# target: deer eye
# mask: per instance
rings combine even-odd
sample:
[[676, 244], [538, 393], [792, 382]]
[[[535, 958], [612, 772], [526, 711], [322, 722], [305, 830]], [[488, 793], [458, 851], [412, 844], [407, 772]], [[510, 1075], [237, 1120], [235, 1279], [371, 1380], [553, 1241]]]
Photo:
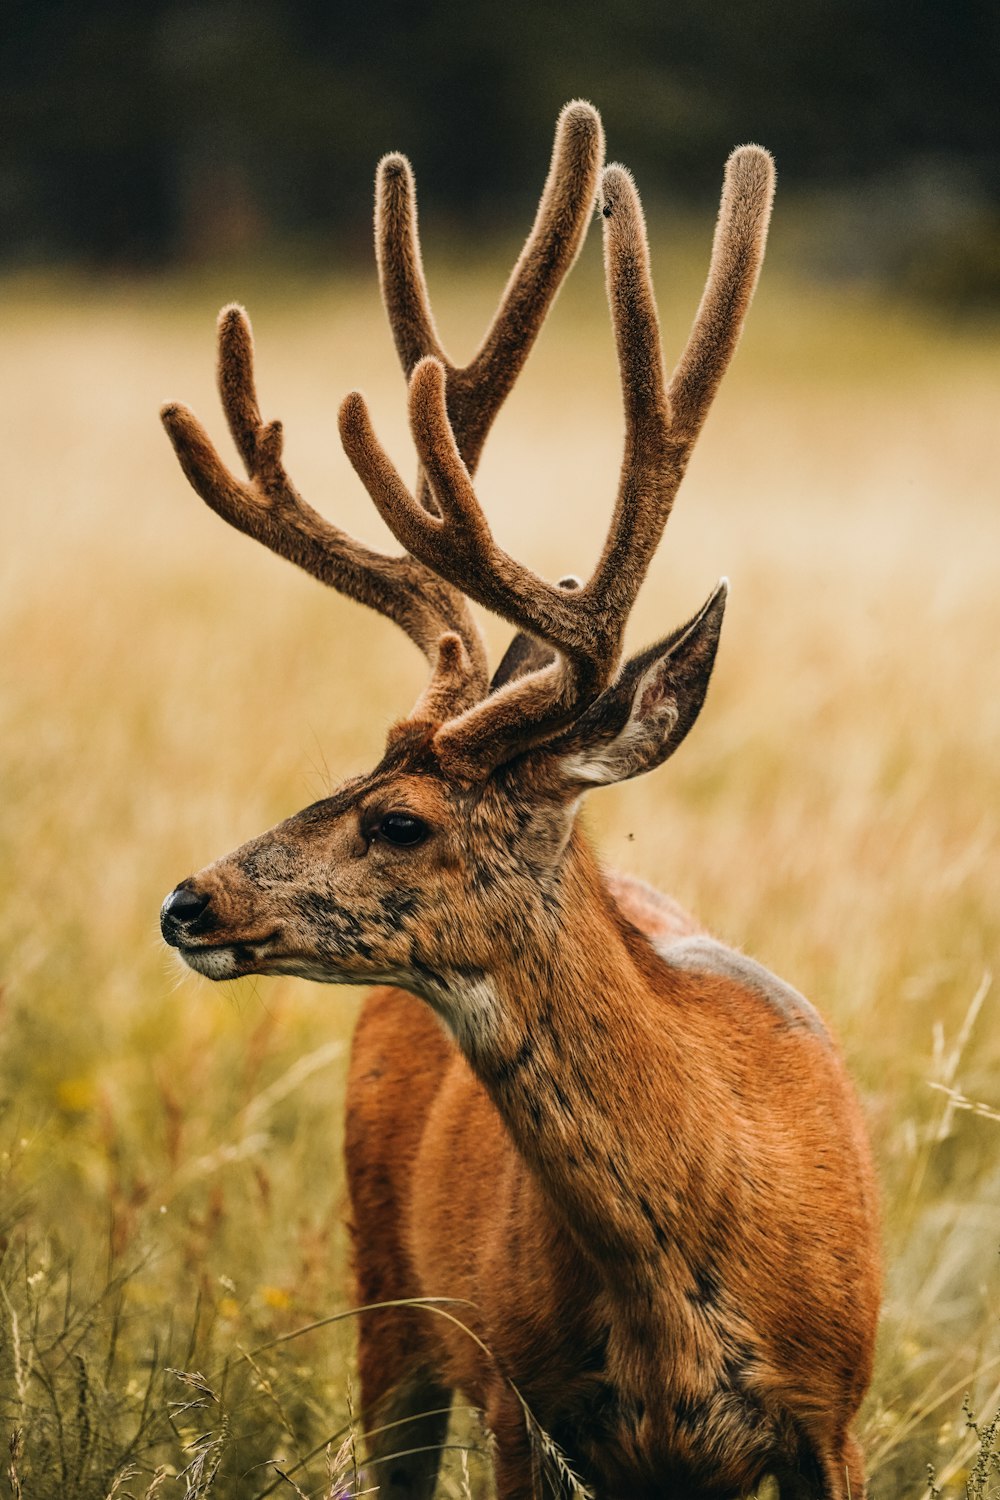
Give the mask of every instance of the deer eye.
[[391, 844], [400, 847], [412, 847], [422, 842], [429, 832], [428, 826], [420, 819], [409, 814], [399, 813], [389, 813], [383, 817], [377, 828], [378, 834]]

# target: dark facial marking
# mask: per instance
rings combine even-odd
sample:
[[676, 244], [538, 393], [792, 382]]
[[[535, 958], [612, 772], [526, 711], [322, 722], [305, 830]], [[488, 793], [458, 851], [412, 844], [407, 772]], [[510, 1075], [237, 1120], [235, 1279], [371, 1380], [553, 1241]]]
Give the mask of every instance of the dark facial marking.
[[392, 928], [398, 928], [419, 909], [420, 901], [420, 893], [414, 888], [401, 887], [383, 894], [379, 899], [379, 904], [382, 922]]
[[249, 853], [241, 862], [242, 871], [247, 878], [258, 885], [273, 882], [280, 882], [292, 879], [299, 871], [302, 863], [301, 856], [297, 849], [286, 843], [276, 841], [263, 844]]
[[560, 1108], [565, 1117], [571, 1120], [575, 1118], [574, 1110], [571, 1102], [561, 1087], [556, 1077], [553, 1075], [549, 1081], [555, 1095]]
[[296, 894], [293, 907], [311, 928], [321, 957], [329, 962], [350, 954], [355, 954], [367, 960], [372, 957], [372, 949], [364, 934], [370, 930], [370, 922], [362, 919], [330, 898], [315, 892], [307, 891]]

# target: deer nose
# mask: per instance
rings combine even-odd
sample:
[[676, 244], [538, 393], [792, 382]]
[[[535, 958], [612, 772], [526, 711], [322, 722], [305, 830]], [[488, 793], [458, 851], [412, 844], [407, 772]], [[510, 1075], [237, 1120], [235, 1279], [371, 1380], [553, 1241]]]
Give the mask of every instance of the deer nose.
[[170, 944], [176, 947], [186, 933], [190, 933], [209, 909], [210, 898], [201, 894], [182, 883], [167, 896], [161, 908], [160, 921], [162, 936]]

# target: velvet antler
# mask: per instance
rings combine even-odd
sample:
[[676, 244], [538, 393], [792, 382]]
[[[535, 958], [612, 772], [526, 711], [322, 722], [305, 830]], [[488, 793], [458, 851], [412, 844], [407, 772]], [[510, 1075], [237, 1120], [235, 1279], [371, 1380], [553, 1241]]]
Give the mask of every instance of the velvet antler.
[[708, 280], [689, 339], [669, 385], [665, 381], [646, 233], [640, 202], [630, 174], [618, 164], [605, 169], [602, 185], [607, 286], [623, 388], [625, 448], [615, 508], [602, 554], [589, 581], [581, 587], [550, 584], [498, 547], [479, 504], [447, 411], [447, 371], [434, 352], [421, 357], [410, 379], [410, 417], [415, 443], [436, 506], [431, 511], [408, 491], [375, 436], [363, 398], [355, 391], [342, 404], [339, 423], [345, 450], [387, 524], [410, 553], [469, 596], [554, 650], [555, 660], [515, 680], [443, 725], [436, 739], [441, 753], [470, 772], [494, 765], [563, 729], [612, 681], [618, 668], [627, 618], [663, 532], [698, 432], [738, 341], [762, 262], [773, 191], [773, 163], [761, 148], [750, 146], [735, 151], [728, 163]]
[[[425, 700], [440, 714], [459, 712], [487, 692], [485, 647], [461, 591], [413, 556], [387, 557], [361, 544], [314, 511], [297, 492], [282, 463], [282, 424], [262, 421], [255, 385], [251, 326], [243, 309], [232, 305], [220, 314], [218, 383], [226, 420], [247, 472], [247, 481], [238, 480], [221, 460], [200, 422], [179, 403], [165, 406], [161, 416], [188, 480], [207, 504], [231, 524], [332, 587], [396, 621], [435, 666], [434, 679]], [[420, 257], [412, 170], [404, 157], [384, 157], [377, 175], [376, 243], [384, 301], [405, 372], [430, 351], [446, 365], [447, 397], [455, 442], [470, 468], [474, 468], [495, 415], [521, 369], [562, 280], [579, 251], [593, 205], [603, 146], [601, 122], [594, 108], [578, 100], [566, 106], [559, 119], [552, 160], [535, 223], [478, 354], [462, 369], [447, 362], [434, 327]], [[456, 635], [461, 649], [441, 639]], [[419, 492], [431, 504], [425, 485]]]

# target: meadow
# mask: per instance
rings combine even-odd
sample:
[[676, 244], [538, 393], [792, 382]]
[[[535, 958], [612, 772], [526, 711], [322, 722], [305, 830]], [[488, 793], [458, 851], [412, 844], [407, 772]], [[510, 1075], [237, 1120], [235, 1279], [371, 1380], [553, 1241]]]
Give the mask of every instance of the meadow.
[[[158, 938], [159, 901], [179, 879], [377, 760], [386, 726], [408, 708], [423, 683], [423, 661], [398, 631], [227, 529], [189, 491], [156, 418], [163, 400], [185, 399], [223, 442], [213, 378], [215, 310], [236, 296], [254, 317], [263, 411], [286, 420], [288, 468], [312, 503], [366, 541], [388, 540], [336, 441], [335, 408], [347, 388], [361, 386], [393, 455], [412, 470], [401, 380], [370, 270], [334, 277], [229, 273], [150, 282], [8, 281], [2, 292], [3, 528], [0, 562], [0, 802], [0, 1435], [4, 1491], [22, 1497], [353, 1495], [359, 1445], [341, 1139], [346, 1056], [358, 992], [275, 978], [216, 987], [180, 969]], [[883, 1184], [886, 1290], [878, 1369], [861, 1425], [876, 1500], [1000, 1495], [992, 1420], [1000, 1402], [1000, 995], [992, 977], [1000, 945], [1000, 507], [997, 503], [998, 324], [948, 321], [865, 290], [805, 280], [779, 244], [630, 627], [637, 646], [688, 616], [724, 572], [733, 586], [718, 666], [700, 724], [674, 761], [653, 776], [592, 796], [585, 816], [606, 860], [670, 890], [718, 934], [774, 968], [814, 1000], [841, 1040], [869, 1119]], [[549, 575], [590, 571], [612, 503], [620, 451], [619, 396], [594, 234], [488, 444], [478, 488], [502, 543]], [[429, 254], [432, 293], [446, 343], [463, 356], [484, 328], [505, 271]], [[653, 254], [666, 347], [678, 351], [697, 298], [708, 233], [657, 233]], [[483, 1433], [458, 1412], [441, 1494], [489, 1494]]]

